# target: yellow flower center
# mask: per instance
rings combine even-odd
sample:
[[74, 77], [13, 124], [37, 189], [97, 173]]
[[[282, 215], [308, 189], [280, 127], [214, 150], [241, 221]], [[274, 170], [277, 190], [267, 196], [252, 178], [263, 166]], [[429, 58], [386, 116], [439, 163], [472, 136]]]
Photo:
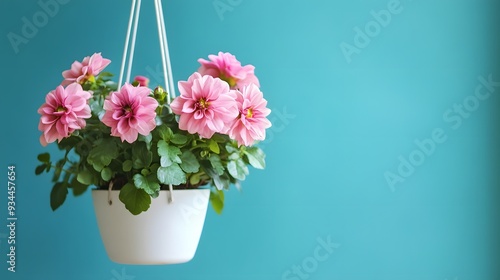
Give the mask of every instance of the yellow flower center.
[[253, 116], [253, 112], [252, 108], [248, 108], [250, 109], [247, 109], [246, 116], [246, 118], [252, 118]]
[[236, 85], [238, 80], [233, 77], [229, 77], [222, 73], [221, 73], [219, 77], [222, 80], [228, 83], [230, 87], [230, 88], [234, 88]]
[[95, 83], [96, 79], [95, 81], [95, 76], [91, 75], [90, 74], [87, 78], [87, 80], [91, 82], [91, 83]]
[[56, 110], [56, 112], [63, 112], [67, 110], [62, 106], [58, 106]]
[[200, 99], [199, 99], [198, 103], [198, 107], [201, 109], [205, 109], [209, 107], [210, 103], [203, 98], [202, 98]]

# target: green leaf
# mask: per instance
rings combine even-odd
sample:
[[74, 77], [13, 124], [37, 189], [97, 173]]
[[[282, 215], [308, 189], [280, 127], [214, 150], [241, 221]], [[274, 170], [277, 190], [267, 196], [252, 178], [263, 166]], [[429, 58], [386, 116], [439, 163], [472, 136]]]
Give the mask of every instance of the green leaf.
[[218, 190], [229, 189], [230, 185], [230, 180], [228, 176], [229, 175], [224, 174], [220, 176], [215, 176], [213, 177], [213, 181], [215, 185]]
[[91, 185], [93, 182], [93, 174], [88, 170], [84, 169], [79, 172], [77, 176], [77, 181], [85, 185]]
[[211, 178], [212, 178], [213, 183], [218, 190], [227, 189], [228, 189], [230, 185], [230, 181], [227, 175], [225, 174], [222, 175], [218, 175], [214, 169], [211, 166], [203, 165], [203, 169], [204, 169], [206, 174]]
[[102, 169], [101, 173], [101, 177], [104, 181], [108, 181], [112, 178], [113, 174], [113, 171], [108, 167], [106, 167]]
[[36, 175], [39, 175], [44, 172], [47, 167], [47, 164], [44, 163], [36, 167], [35, 172]]
[[211, 154], [209, 157], [209, 159], [210, 163], [214, 170], [217, 175], [222, 175], [224, 172], [224, 167], [219, 156], [215, 154]]
[[155, 197], [157, 196], [160, 189], [160, 184], [159, 184], [157, 179], [154, 174], [151, 174], [147, 176], [144, 176], [140, 174], [135, 174], [133, 178], [135, 186], [140, 189], [144, 189], [148, 194]]
[[105, 114], [105, 110], [103, 108], [103, 101], [94, 99], [90, 99], [89, 102], [89, 104], [91, 111], [101, 119], [104, 114]]
[[228, 159], [233, 160], [237, 160], [241, 158], [239, 153], [231, 153], [228, 158]]
[[68, 193], [67, 186], [66, 184], [59, 182], [53, 186], [50, 196], [50, 204], [53, 211], [54, 211], [63, 204], [65, 200]]
[[145, 136], [140, 134], [138, 137], [138, 141], [142, 141], [144, 142], [148, 145], [150, 145], [150, 144], [152, 140], [152, 135], [151, 133]]
[[87, 162], [93, 166], [96, 171], [100, 172], [104, 167], [109, 165], [114, 158], [118, 157], [118, 148], [115, 142], [108, 139], [92, 148], [87, 158]]
[[227, 168], [230, 175], [239, 180], [244, 180], [246, 176], [249, 173], [248, 168], [245, 163], [242, 159], [237, 159], [239, 160], [232, 160], [228, 162]]
[[113, 77], [114, 75], [112, 73], [108, 72], [101, 72], [99, 75], [99, 77]]
[[218, 144], [215, 140], [211, 139], [209, 142], [209, 149], [213, 152], [217, 154], [221, 153], [220, 152], [220, 149]]
[[88, 189], [89, 185], [86, 185], [81, 183], [74, 177], [70, 184], [74, 196], [78, 196], [82, 194]]
[[187, 150], [182, 153], [181, 158], [181, 162], [180, 166], [185, 172], [190, 173], [194, 173], [199, 171], [200, 165], [194, 154], [191, 151]]
[[64, 150], [70, 150], [76, 146], [77, 144], [81, 142], [81, 140], [79, 137], [75, 136], [70, 136], [70, 137], [62, 139], [57, 145], [58, 145], [59, 149]]
[[148, 210], [150, 206], [151, 202], [151, 197], [147, 194], [145, 190], [136, 188], [133, 183], [126, 183], [120, 191], [119, 198], [124, 204], [126, 208], [134, 215], [137, 215], [144, 211]]
[[216, 190], [218, 191], [211, 191], [210, 196], [210, 201], [213, 208], [217, 214], [221, 214], [223, 209], [224, 203], [224, 192], [220, 190]]
[[181, 163], [182, 161], [179, 156], [180, 155], [182, 154], [181, 150], [176, 146], [169, 145], [168, 143], [163, 140], [159, 140], [158, 143], [158, 154], [161, 156], [160, 161], [162, 167], [167, 167], [173, 164], [174, 163]]
[[65, 159], [61, 159], [56, 163], [54, 172], [52, 180], [54, 182], [58, 181], [62, 172], [63, 167], [66, 161]]
[[173, 143], [177, 145], [183, 145], [187, 143], [188, 139], [188, 137], [184, 135], [180, 134], [173, 134], [173, 137], [169, 140]]
[[175, 185], [179, 185], [185, 183], [186, 183], [186, 175], [177, 163], [173, 163], [173, 164], [167, 167], [160, 167], [157, 172], [157, 177], [160, 182], [160, 183], [168, 185], [169, 184]]
[[127, 160], [125, 161], [124, 161], [122, 165], [122, 169], [124, 172], [128, 172], [131, 171], [132, 167], [133, 167], [133, 163], [132, 160]]
[[223, 143], [228, 141], [228, 136], [226, 135], [222, 135], [217, 133], [213, 135], [211, 139], [219, 143]]
[[43, 154], [39, 154], [37, 158], [40, 162], [46, 163], [50, 162], [50, 154], [48, 153], [41, 153]]
[[145, 142], [137, 142], [133, 145], [132, 150], [132, 156], [133, 168], [135, 169], [139, 169], [149, 167], [152, 161], [152, 156], [153, 158], [152, 152], [147, 149], [147, 146]]
[[189, 182], [191, 185], [195, 185], [199, 183], [201, 180], [201, 173], [194, 173], [196, 174], [192, 174], [189, 178]]
[[227, 143], [226, 146], [226, 150], [230, 153], [238, 153], [239, 151], [239, 149], [238, 149], [231, 144], [232, 143]]
[[157, 130], [161, 138], [165, 141], [171, 141], [169, 140], [173, 137], [173, 133], [172, 131], [169, 127], [165, 125], [162, 125], [158, 127]]
[[263, 151], [260, 148], [256, 147], [248, 147], [244, 152], [250, 164], [255, 168], [260, 169], [264, 169], [265, 167], [265, 155]]

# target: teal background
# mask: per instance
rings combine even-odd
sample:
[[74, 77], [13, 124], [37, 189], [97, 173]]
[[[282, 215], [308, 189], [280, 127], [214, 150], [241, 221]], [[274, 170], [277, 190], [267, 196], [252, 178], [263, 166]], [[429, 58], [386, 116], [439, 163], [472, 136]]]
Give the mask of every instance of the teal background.
[[[210, 208], [196, 256], [187, 264], [164, 266], [128, 266], [114, 263], [108, 259], [99, 235], [89, 193], [77, 198], [69, 196], [65, 204], [54, 213], [49, 206], [50, 176], [35, 176], [36, 155], [45, 151], [56, 151], [55, 145], [44, 149], [39, 143], [37, 108], [43, 103], [45, 94], [61, 82], [61, 73], [74, 61], [98, 51], [113, 61], [108, 70], [118, 74], [131, 1], [68, 0], [16, 53], [7, 36], [10, 31], [20, 35], [24, 16], [31, 21], [34, 14], [42, 10], [36, 1], [0, 1], [0, 51], [2, 91], [0, 118], [2, 137], [0, 152], [0, 187], [0, 263], [0, 279], [113, 279], [118, 280], [169, 279], [225, 279], [420, 280], [477, 280], [500, 279], [499, 158], [499, 87], [456, 129], [442, 115], [473, 94], [480, 75], [500, 82], [499, 54], [500, 2], [483, 0], [400, 0], [402, 10], [348, 62], [339, 47], [342, 42], [354, 45], [355, 27], [363, 28], [374, 18], [369, 12], [387, 9], [388, 0], [321, 1], [275, 0], [163, 1], [175, 81], [184, 80], [198, 68], [197, 59], [219, 51], [230, 51], [244, 64], [253, 64], [272, 113], [270, 118], [273, 123], [263, 147], [267, 155], [267, 169], [252, 170], [241, 191], [228, 191], [226, 208], [220, 217]], [[161, 74], [155, 69], [161, 65], [152, 0], [144, 0], [133, 72], [151, 77], [153, 83], [161, 83]], [[414, 141], [430, 138], [434, 128], [442, 128], [446, 137], [414, 172], [391, 190], [384, 175], [388, 171], [397, 174], [401, 156], [407, 159], [417, 147]], [[7, 272], [7, 221], [7, 165], [17, 166], [17, 264], [15, 273]], [[310, 266], [319, 239], [329, 237], [338, 247], [314, 268]], [[287, 274], [287, 270], [305, 264], [309, 269], [302, 275]], [[230, 9], [219, 15], [213, 3], [226, 3]]]

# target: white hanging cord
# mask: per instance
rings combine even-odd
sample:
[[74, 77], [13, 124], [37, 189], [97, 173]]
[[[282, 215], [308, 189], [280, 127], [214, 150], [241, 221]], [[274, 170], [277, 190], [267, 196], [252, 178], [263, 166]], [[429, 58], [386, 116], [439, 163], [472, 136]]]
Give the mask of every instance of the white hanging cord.
[[175, 98], [176, 94], [175, 93], [175, 87], [173, 79], [173, 73], [171, 67], [170, 57], [169, 52], [167, 39], [166, 30], [162, 5], [161, 0], [158, 0], [158, 2], [160, 13], [160, 18], [163, 38], [164, 52], [165, 53], [168, 77], [169, 93], [172, 97], [173, 98]]
[[109, 184], [108, 193], [108, 203], [111, 207], [112, 203], [111, 193], [113, 185], [113, 181], [111, 180]]
[[137, 0], [137, 5], [134, 22], [134, 27], [132, 37], [131, 49], [130, 51], [128, 65], [126, 81], [124, 82], [129, 82], [130, 80], [132, 66], [134, 55], [136, 39], [139, 17], [140, 14], [141, 0]]
[[171, 71], [167, 71], [167, 63], [165, 51], [165, 46], [163, 38], [163, 31], [160, 14], [161, 14], [160, 9], [160, 1], [156, 0], [154, 2], [155, 6], [156, 18], [157, 20], [158, 34], [160, 46], [161, 55], [163, 71], [165, 86], [166, 91], [167, 89], [167, 103], [170, 104], [171, 96], [168, 75]]
[[[162, 5], [160, 0], [154, 0], [157, 21], [161, 55], [165, 82], [165, 86], [168, 92], [167, 97], [167, 102], [170, 103], [171, 97], [175, 97], [175, 92], [168, 48], [166, 32]], [[127, 73], [125, 82], [129, 82], [130, 78], [133, 61], [140, 10], [141, 0], [132, 0], [132, 4], [127, 31], [124, 50], [120, 72], [118, 87], [122, 86], [126, 60], [131, 33], [132, 31], [132, 38], [131, 47], [127, 69]], [[169, 184], [169, 192], [168, 203], [173, 203], [173, 188], [172, 184]], [[108, 199], [111, 203], [110, 192], [112, 185], [108, 191]], [[133, 32], [132, 29], [132, 21], [133, 23]]]
[[[175, 93], [173, 84], [173, 80], [168, 49], [165, 25], [164, 22], [163, 10], [161, 0], [155, 0], [155, 7], [157, 22], [159, 39], [161, 55], [162, 59], [162, 64], [164, 75], [164, 80], [165, 86], [167, 90], [167, 103], [171, 104], [170, 103], [171, 97], [175, 97]], [[168, 202], [171, 203], [173, 202], [173, 188], [172, 184], [169, 184], [169, 193]]]
[[122, 62], [120, 70], [118, 86], [119, 89], [122, 85], [125, 66], [129, 43], [131, 31], [132, 24], [134, 17], [134, 12], [136, 4], [136, 0], [132, 0], [132, 4], [129, 19], [125, 43], [124, 50], [122, 58]]

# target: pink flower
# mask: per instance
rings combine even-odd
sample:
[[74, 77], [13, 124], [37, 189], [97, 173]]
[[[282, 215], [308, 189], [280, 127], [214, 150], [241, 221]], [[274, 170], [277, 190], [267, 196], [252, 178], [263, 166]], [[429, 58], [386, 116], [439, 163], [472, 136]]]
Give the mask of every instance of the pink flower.
[[227, 82], [231, 89], [242, 89], [246, 85], [252, 83], [260, 87], [259, 81], [254, 74], [255, 67], [252, 65], [241, 66], [241, 63], [237, 60], [235, 56], [229, 53], [225, 53], [219, 52], [218, 55], [209, 55], [210, 62], [201, 58], [197, 61], [202, 65], [197, 71], [202, 75], [209, 75], [213, 77], [217, 77]]
[[84, 58], [82, 62], [74, 61], [72, 65], [70, 70], [65, 70], [62, 74], [65, 79], [61, 84], [61, 85], [65, 86], [75, 82], [82, 84], [87, 80], [92, 79], [102, 71], [111, 61], [108, 59], [104, 59], [101, 55], [101, 53], [95, 53], [90, 57], [88, 56]]
[[38, 127], [43, 133], [40, 139], [40, 143], [44, 146], [56, 140], [60, 141], [64, 138], [67, 137], [76, 130], [84, 128], [86, 124], [85, 119], [91, 118], [91, 111], [87, 101], [92, 95], [91, 93], [83, 90], [80, 84], [73, 83], [65, 88], [61, 85], [46, 95], [46, 102], [38, 109], [38, 113], [42, 115]]
[[180, 115], [179, 122], [179, 128], [187, 131], [192, 134], [197, 133], [204, 138], [211, 138], [214, 133], [226, 133], [232, 123], [237, 116], [238, 112], [234, 98], [230, 92], [228, 84], [217, 78], [207, 75], [203, 76], [196, 72], [189, 77], [188, 81], [182, 81], [178, 83], [180, 94], [170, 105], [172, 110], [175, 114]]
[[264, 140], [266, 135], [265, 130], [271, 126], [270, 122], [266, 117], [270, 114], [271, 110], [266, 107], [267, 101], [263, 98], [263, 94], [256, 85], [252, 84], [248, 86], [244, 87], [242, 91], [236, 91], [236, 100], [240, 114], [237, 120], [233, 124], [228, 133], [231, 138], [237, 140], [238, 144], [248, 146], [252, 145], [255, 140]]
[[135, 77], [134, 80], [136, 82], [140, 85], [138, 86], [148, 87], [149, 81], [149, 79], [147, 77], [138, 75], [138, 76]]
[[137, 140], [139, 134], [146, 136], [156, 127], [155, 119], [156, 115], [156, 109], [158, 105], [157, 101], [148, 95], [152, 92], [148, 87], [135, 87], [127, 83], [117, 92], [112, 92], [108, 98], [104, 102], [105, 113], [102, 119], [103, 123], [111, 128], [111, 135], [121, 138], [122, 142], [125, 141], [132, 143]]

